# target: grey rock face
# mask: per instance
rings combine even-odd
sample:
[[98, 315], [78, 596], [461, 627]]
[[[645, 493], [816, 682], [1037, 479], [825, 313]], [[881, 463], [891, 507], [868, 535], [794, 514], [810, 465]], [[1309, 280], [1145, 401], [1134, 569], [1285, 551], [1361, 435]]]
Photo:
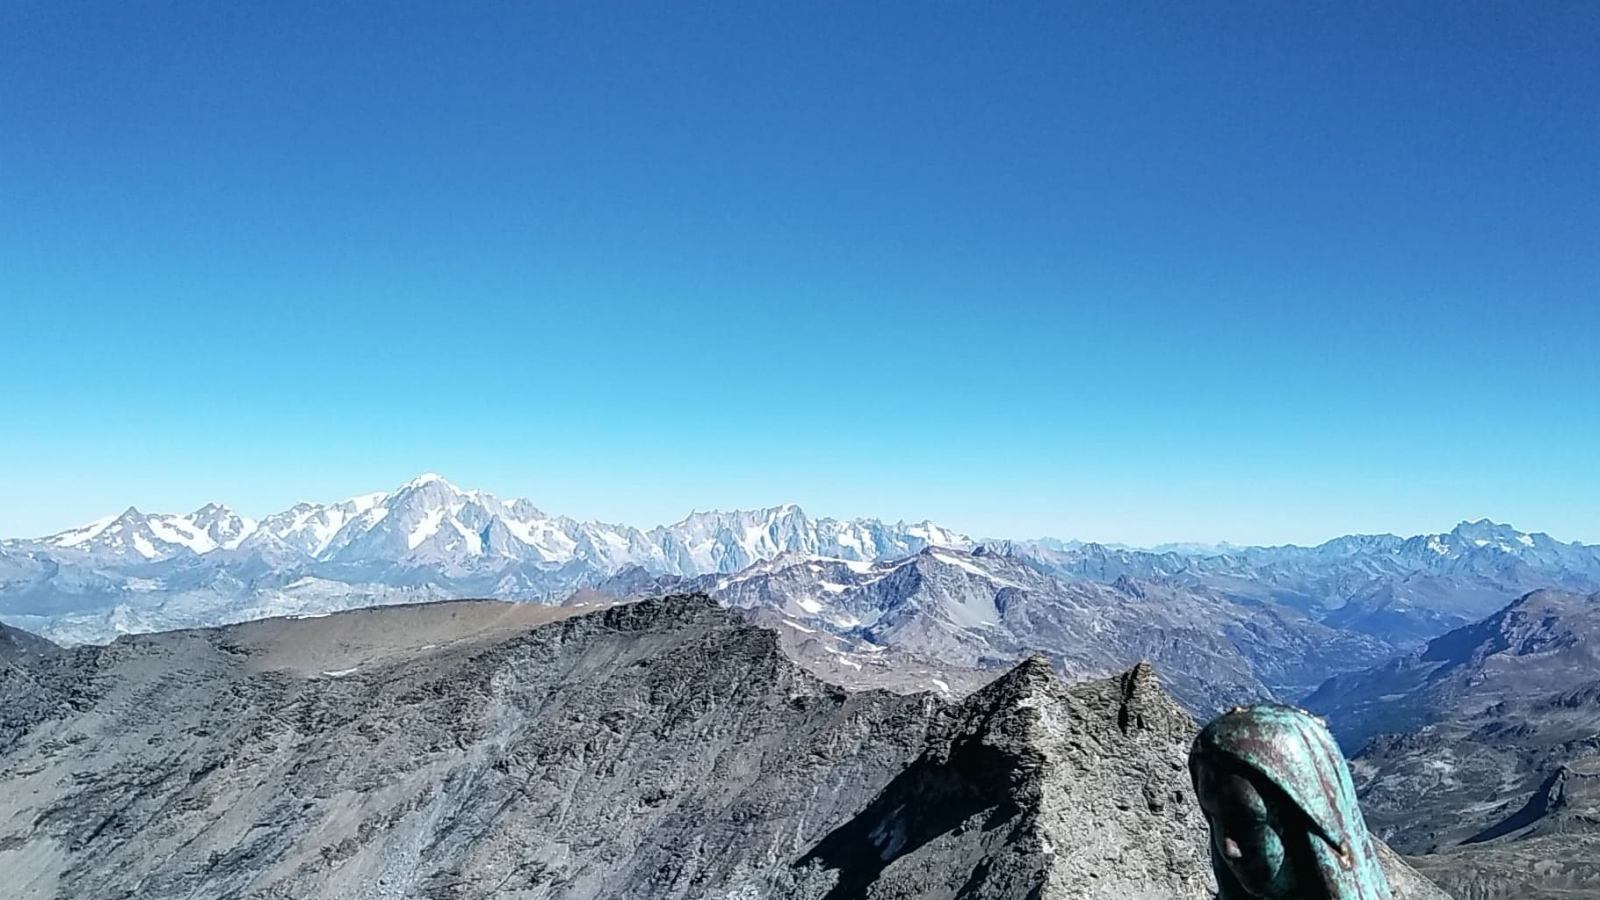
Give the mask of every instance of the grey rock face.
[[1600, 895], [1600, 840], [1590, 836], [1535, 839], [1509, 846], [1495, 846], [1416, 857], [1408, 857], [1407, 861], [1426, 877], [1433, 880], [1459, 900], [1586, 900]]
[[529, 628], [564, 612], [544, 607], [452, 603], [135, 638], [75, 654], [79, 665], [46, 673], [49, 687], [75, 696], [79, 714], [42, 716], [5, 754], [0, 811], [0, 867], [21, 880], [24, 897], [491, 897], [705, 896], [781, 874], [792, 844], [855, 807], [859, 782], [883, 781], [914, 752], [933, 708], [926, 698], [845, 694], [799, 672], [778, 653], [770, 633], [740, 625], [702, 601], [678, 600], [624, 607]]
[[933, 722], [924, 751], [854, 818], [828, 835], [804, 859], [840, 873], [828, 897], [1203, 897], [1209, 895], [1209, 869], [1196, 834], [1180, 747], [1193, 728], [1187, 717], [1160, 689], [1146, 666], [1117, 679], [1067, 686], [1054, 677], [1043, 659], [1035, 656]]
[[47, 715], [58, 700], [51, 691], [41, 686], [37, 672], [47, 661], [63, 651], [54, 644], [27, 632], [0, 624], [0, 754], [32, 723]]
[[[14, 898], [763, 898], [1197, 898], [1209, 895], [1203, 828], [1188, 793], [1183, 759], [1194, 725], [1143, 666], [1114, 679], [1066, 686], [1034, 659], [957, 704], [929, 694], [851, 693], [817, 680], [787, 660], [772, 633], [746, 624], [702, 597], [673, 597], [594, 611], [484, 602], [437, 603], [143, 636], [43, 656], [0, 670], [0, 701], [35, 696], [0, 747], [0, 869]], [[1442, 896], [1420, 882], [1401, 899]]]

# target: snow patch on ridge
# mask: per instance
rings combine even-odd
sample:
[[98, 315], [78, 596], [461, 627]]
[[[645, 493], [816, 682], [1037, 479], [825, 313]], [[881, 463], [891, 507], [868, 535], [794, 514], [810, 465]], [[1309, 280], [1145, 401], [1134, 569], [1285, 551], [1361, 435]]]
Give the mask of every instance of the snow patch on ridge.
[[154, 536], [167, 543], [185, 546], [197, 553], [205, 553], [217, 547], [217, 543], [190, 523], [180, 519], [169, 519], [152, 516], [147, 518], [147, 523]]
[[450, 517], [450, 523], [467, 544], [468, 552], [474, 555], [481, 555], [483, 551], [482, 540], [479, 534], [470, 530], [456, 518]]
[[375, 507], [390, 495], [384, 491], [355, 496], [344, 502], [351, 506], [356, 513], [363, 513]]
[[442, 523], [447, 510], [441, 507], [429, 511], [421, 522], [412, 530], [407, 539], [408, 549], [414, 549], [430, 537], [437, 533]]
[[71, 530], [58, 535], [52, 542], [56, 547], [73, 547], [92, 539], [106, 530], [120, 516], [112, 515], [101, 518], [78, 529]]
[[934, 552], [929, 555], [935, 560], [981, 577], [997, 585], [1009, 587], [1022, 587], [1015, 582], [1000, 577], [964, 559], [946, 554]]

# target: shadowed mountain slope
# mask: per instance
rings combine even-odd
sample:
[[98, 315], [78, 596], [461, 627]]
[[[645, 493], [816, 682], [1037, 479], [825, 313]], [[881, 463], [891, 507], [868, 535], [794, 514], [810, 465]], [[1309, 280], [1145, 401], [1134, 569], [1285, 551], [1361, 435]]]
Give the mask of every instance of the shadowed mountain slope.
[[1541, 590], [1528, 593], [1484, 619], [1435, 638], [1418, 651], [1373, 669], [1330, 679], [1306, 699], [1306, 704], [1328, 717], [1330, 726], [1349, 750], [1358, 747], [1377, 734], [1414, 730], [1438, 722], [1493, 712], [1498, 703], [1523, 701], [1559, 694], [1600, 676], [1600, 596]]
[[1600, 744], [1600, 596], [1536, 590], [1485, 619], [1437, 638], [1414, 654], [1369, 671], [1330, 680], [1305, 702], [1324, 715], [1347, 748], [1361, 747], [1350, 765], [1373, 831], [1407, 852], [1424, 854], [1417, 862], [1460, 897], [1476, 900], [1540, 900], [1600, 895], [1600, 789], [1596, 789]]
[[1537, 590], [1488, 618], [1435, 639], [1419, 652], [1364, 673], [1332, 679], [1306, 700], [1306, 705], [1326, 717], [1348, 751], [1357, 749], [1351, 765], [1368, 814], [1378, 832], [1409, 853], [1445, 847], [1470, 839], [1516, 812], [1561, 767], [1600, 753], [1600, 596]]
[[8, 626], [0, 622], [0, 664], [47, 656], [60, 651], [58, 646], [47, 640], [26, 631]]

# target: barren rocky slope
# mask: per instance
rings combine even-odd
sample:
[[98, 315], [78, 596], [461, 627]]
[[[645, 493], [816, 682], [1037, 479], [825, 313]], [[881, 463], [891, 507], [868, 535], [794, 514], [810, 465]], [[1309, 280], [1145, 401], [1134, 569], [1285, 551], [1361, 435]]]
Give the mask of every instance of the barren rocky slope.
[[1600, 895], [1600, 787], [1600, 641], [1600, 596], [1535, 590], [1481, 621], [1434, 639], [1418, 652], [1362, 674], [1332, 679], [1307, 700], [1356, 754], [1351, 765], [1366, 814], [1376, 833], [1408, 853], [1426, 853], [1418, 863], [1461, 897], [1475, 900], [1539, 900]]
[[1415, 865], [1450, 887], [1457, 900], [1562, 900], [1600, 896], [1600, 759], [1590, 758], [1557, 768], [1526, 801], [1490, 827], [1470, 837], [1465, 845], [1414, 858]]
[[[483, 602], [405, 606], [121, 639], [108, 646], [31, 654], [0, 667], [0, 702], [13, 715], [0, 740], [0, 862], [10, 897], [41, 898], [535, 898], [1201, 898], [1210, 894], [1204, 827], [1189, 795], [1184, 756], [1194, 725], [1142, 666], [1116, 678], [1067, 686], [1035, 657], [957, 704], [932, 694], [852, 693], [820, 681], [785, 658], [773, 633], [747, 624], [702, 597], [672, 597], [593, 611]], [[1400, 900], [1443, 896], [1397, 862], [1393, 869]]]
[[1356, 752], [1352, 767], [1370, 820], [1381, 834], [1410, 853], [1467, 841], [1516, 811], [1559, 767], [1596, 755], [1600, 746], [1600, 597], [1536, 590], [1482, 621], [1437, 638], [1416, 653], [1364, 673], [1332, 679], [1305, 701], [1308, 707], [1325, 716], [1348, 752]]

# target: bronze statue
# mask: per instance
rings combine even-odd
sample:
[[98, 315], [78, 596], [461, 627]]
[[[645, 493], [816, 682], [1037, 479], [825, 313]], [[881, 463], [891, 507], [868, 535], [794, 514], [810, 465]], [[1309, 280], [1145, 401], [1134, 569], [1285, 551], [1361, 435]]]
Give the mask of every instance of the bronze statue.
[[1193, 744], [1188, 762], [1196, 794], [1210, 828], [1212, 862], [1218, 884], [1218, 900], [1392, 900], [1392, 895], [1361, 814], [1345, 759], [1321, 720], [1302, 710], [1275, 703], [1234, 708], [1205, 727]]

